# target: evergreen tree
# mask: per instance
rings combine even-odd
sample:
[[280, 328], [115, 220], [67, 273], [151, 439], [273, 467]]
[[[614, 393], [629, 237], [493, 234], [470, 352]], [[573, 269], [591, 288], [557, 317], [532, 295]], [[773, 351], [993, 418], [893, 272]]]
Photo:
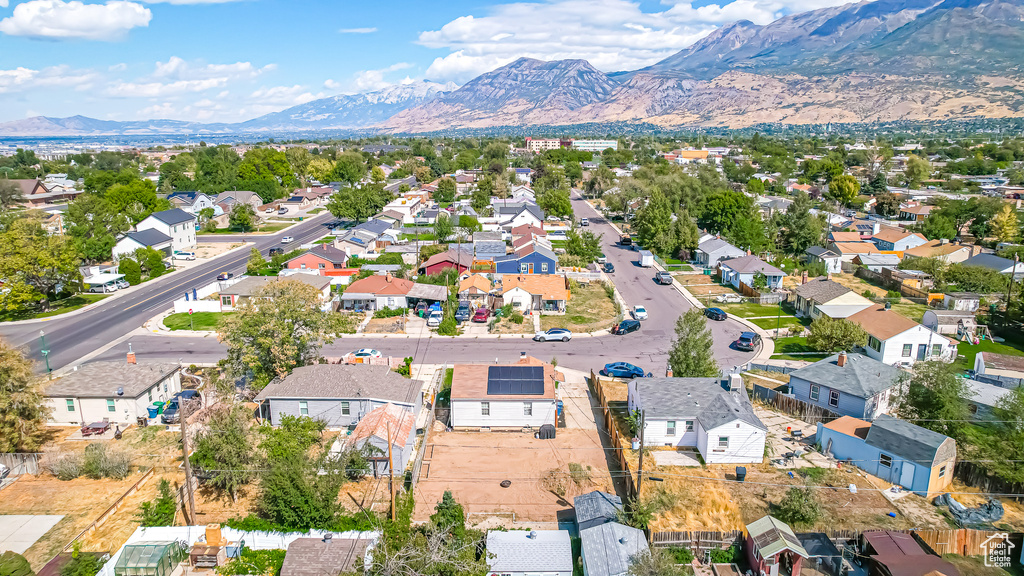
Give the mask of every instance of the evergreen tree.
[[675, 328], [676, 337], [669, 354], [669, 365], [675, 377], [713, 377], [720, 375], [720, 369], [713, 355], [713, 337], [706, 318], [700, 309], [692, 308], [678, 318]]

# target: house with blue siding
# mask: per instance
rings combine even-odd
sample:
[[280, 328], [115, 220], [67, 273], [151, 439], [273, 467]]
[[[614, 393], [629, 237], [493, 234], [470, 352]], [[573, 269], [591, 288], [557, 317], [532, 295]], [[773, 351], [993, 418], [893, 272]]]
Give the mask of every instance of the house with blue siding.
[[516, 253], [494, 258], [496, 274], [551, 274], [557, 271], [557, 257], [552, 251], [541, 245], [533, 244]]
[[856, 418], [845, 416], [827, 424], [817, 423], [816, 442], [826, 455], [830, 455], [839, 461], [854, 465], [867, 473], [928, 498], [946, 491], [951, 482], [956, 458], [956, 445], [954, 440], [944, 435], [884, 414], [870, 422]]
[[422, 381], [405, 378], [384, 365], [357, 364], [353, 365], [333, 364], [317, 364], [295, 368], [288, 376], [273, 379], [253, 400], [259, 404], [259, 416], [273, 426], [279, 426], [285, 416], [305, 416], [324, 421], [329, 428], [352, 427], [372, 411], [390, 403], [417, 416], [422, 405]]
[[900, 369], [873, 359], [862, 354], [842, 352], [790, 373], [790, 393], [797, 399], [841, 415], [859, 418], [872, 419], [888, 411], [890, 401], [899, 385]]

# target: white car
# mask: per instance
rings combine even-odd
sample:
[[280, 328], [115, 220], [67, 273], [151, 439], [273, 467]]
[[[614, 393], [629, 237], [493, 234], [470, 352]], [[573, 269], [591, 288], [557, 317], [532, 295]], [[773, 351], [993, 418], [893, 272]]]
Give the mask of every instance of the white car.
[[383, 354], [379, 351], [374, 349], [362, 348], [352, 353], [355, 358], [381, 358]]
[[648, 313], [645, 307], [641, 305], [635, 305], [633, 311], [633, 315], [636, 320], [644, 320], [648, 319]]
[[435, 311], [428, 316], [427, 321], [427, 327], [437, 327], [441, 322], [443, 318], [443, 313]]
[[174, 253], [174, 258], [178, 259], [182, 259], [187, 261], [191, 261], [196, 260], [196, 253], [189, 251], [183, 251]]
[[288, 244], [293, 242], [294, 238], [290, 236], [286, 236], [281, 239], [281, 243], [284, 244]]

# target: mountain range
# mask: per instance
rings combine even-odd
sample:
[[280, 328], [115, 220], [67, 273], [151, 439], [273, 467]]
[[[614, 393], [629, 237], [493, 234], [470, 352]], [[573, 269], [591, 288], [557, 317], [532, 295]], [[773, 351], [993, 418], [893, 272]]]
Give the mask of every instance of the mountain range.
[[40, 117], [0, 124], [0, 135], [53, 135], [295, 131], [300, 130], [370, 129], [390, 133], [413, 133], [476, 128], [549, 126], [596, 123], [647, 123], [667, 128], [702, 126], [741, 127], [764, 123], [803, 124], [908, 120], [947, 120], [971, 117], [1003, 118], [1024, 116], [1024, 7], [1019, 0], [874, 0], [789, 15], [763, 26], [745, 20], [725, 25], [684, 50], [641, 70], [604, 73], [583, 60], [543, 61], [523, 58], [474, 78], [461, 87], [425, 82], [392, 87], [366, 94], [321, 99], [238, 124], [203, 124], [162, 120], [114, 123], [76, 116], [62, 119]]

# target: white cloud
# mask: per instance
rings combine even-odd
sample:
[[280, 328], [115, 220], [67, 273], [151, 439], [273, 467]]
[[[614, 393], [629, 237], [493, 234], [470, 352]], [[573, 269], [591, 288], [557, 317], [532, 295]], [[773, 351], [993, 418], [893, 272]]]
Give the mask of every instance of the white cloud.
[[37, 70], [21, 67], [9, 70], [0, 70], [0, 93], [14, 93], [23, 92], [38, 88], [51, 88], [56, 87], [79, 90], [89, 88], [99, 78], [96, 73], [85, 70], [74, 70], [67, 66], [55, 66]]
[[190, 63], [179, 57], [173, 56], [166, 62], [156, 62], [153, 76], [157, 78], [184, 79], [190, 80], [195, 79], [224, 78], [234, 79], [241, 78], [253, 78], [276, 68], [276, 64], [269, 64], [260, 68], [249, 62], [239, 62], [228, 64], [210, 64]]
[[134, 97], [149, 98], [164, 98], [175, 95], [201, 92], [211, 89], [226, 86], [227, 78], [212, 78], [200, 80], [181, 80], [167, 83], [157, 82], [140, 83], [128, 82], [117, 82], [106, 91], [109, 96], [130, 98]]
[[76, 0], [68, 2], [61, 0], [31, 0], [17, 5], [10, 16], [0, 21], [0, 32], [10, 35], [54, 39], [76, 39], [110, 41], [123, 39], [131, 28], [148, 26], [152, 16], [151, 11], [138, 3], [120, 0], [109, 1], [104, 4], [85, 4]]
[[350, 81], [346, 83], [329, 80], [325, 83], [325, 87], [334, 91], [341, 91], [345, 93], [360, 93], [378, 90], [397, 83], [386, 78], [390, 73], [414, 67], [412, 63], [400, 62], [381, 69], [365, 70], [356, 73]]
[[274, 64], [258, 67], [249, 62], [239, 62], [227, 64], [209, 64], [190, 62], [173, 55], [167, 62], [156, 62], [153, 73], [147, 77], [131, 82], [124, 81], [116, 82], [108, 88], [107, 94], [116, 97], [166, 98], [179, 95], [204, 92], [208, 90], [227, 87], [232, 82], [250, 80], [276, 68]]
[[6, 8], [9, 4], [9, 1], [7, 0], [0, 0], [0, 7]]
[[119, 63], [114, 65], [109, 66], [108, 69], [111, 72], [122, 72], [127, 70], [127, 63]]
[[207, 4], [216, 4], [236, 2], [241, 0], [142, 0], [143, 2], [151, 4], [164, 3], [175, 5]]
[[332, 79], [328, 79], [323, 84], [324, 88], [329, 90], [336, 91], [341, 90], [344, 85]]
[[361, 27], [359, 28], [350, 28], [340, 29], [338, 33], [347, 34], [367, 34], [376, 32], [379, 30], [375, 27]]

